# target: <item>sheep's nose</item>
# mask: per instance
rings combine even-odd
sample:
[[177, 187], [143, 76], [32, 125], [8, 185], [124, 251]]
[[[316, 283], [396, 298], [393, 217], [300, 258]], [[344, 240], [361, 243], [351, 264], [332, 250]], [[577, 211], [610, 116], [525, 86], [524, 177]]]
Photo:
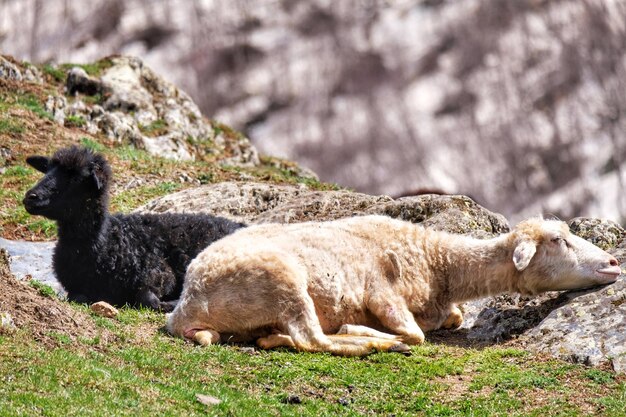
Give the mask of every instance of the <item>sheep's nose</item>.
[[28, 192], [26, 195], [26, 199], [29, 200], [37, 200], [39, 198], [37, 194], [34, 192]]
[[612, 257], [611, 257], [609, 262], [611, 266], [618, 266], [619, 264], [618, 260], [616, 258]]

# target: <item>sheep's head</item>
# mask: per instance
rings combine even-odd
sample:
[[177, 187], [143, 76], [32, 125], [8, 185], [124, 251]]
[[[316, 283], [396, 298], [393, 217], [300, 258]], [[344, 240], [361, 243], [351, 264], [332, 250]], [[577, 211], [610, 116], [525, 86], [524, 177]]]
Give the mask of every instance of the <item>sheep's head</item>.
[[564, 222], [552, 220], [530, 219], [519, 224], [510, 235], [514, 244], [513, 261], [516, 269], [522, 272], [520, 286], [528, 292], [534, 294], [545, 291], [549, 291], [579, 289], [612, 283], [616, 281], [621, 272], [618, 262], [613, 256], [587, 241], [570, 233], [568, 226]]
[[73, 215], [77, 212], [90, 209], [94, 206], [106, 208], [108, 200], [108, 187], [111, 174], [110, 167], [102, 156], [84, 148], [74, 146], [58, 150], [51, 158], [43, 156], [31, 156], [27, 158], [26, 162], [45, 175], [35, 186], [26, 192], [23, 203], [27, 211], [31, 214], [42, 215], [54, 220], [60, 220]]

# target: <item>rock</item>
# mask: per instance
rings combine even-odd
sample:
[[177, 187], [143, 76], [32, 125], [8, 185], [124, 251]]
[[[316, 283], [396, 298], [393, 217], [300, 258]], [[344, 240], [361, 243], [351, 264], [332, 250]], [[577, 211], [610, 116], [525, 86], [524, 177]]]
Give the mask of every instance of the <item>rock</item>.
[[451, 233], [471, 235], [475, 237], [488, 238], [498, 234], [505, 233], [510, 230], [508, 222], [504, 216], [490, 211], [479, 205], [467, 196], [457, 195], [447, 195], [428, 194], [412, 197], [405, 197], [386, 203], [377, 205], [366, 212], [370, 213], [383, 214], [392, 217], [410, 221], [414, 223], [420, 223], [424, 226]]
[[[112, 59], [113, 65], [104, 72], [101, 77], [102, 83], [108, 89], [108, 96], [103, 106], [106, 110], [111, 111], [119, 110], [125, 113], [141, 110], [145, 110], [156, 113], [153, 104], [153, 98], [149, 91], [142, 85], [142, 78], [144, 70], [143, 62], [139, 58], [131, 57], [117, 57]], [[145, 72], [149, 72], [146, 68]]]
[[[205, 154], [208, 147], [218, 155], [217, 162], [234, 166], [254, 166], [260, 163], [258, 153], [246, 137], [204, 118], [197, 106], [188, 95], [157, 75], [138, 58], [126, 56], [114, 56], [98, 62], [101, 68], [100, 77], [90, 76], [83, 68], [75, 67], [69, 71], [66, 80], [67, 94], [77, 96], [69, 106], [64, 96], [49, 96], [45, 107], [59, 124], [63, 124], [69, 115], [83, 120], [78, 126], [93, 134], [103, 133], [115, 142], [131, 144], [153, 155], [178, 160], [193, 160], [199, 155]], [[80, 99], [80, 95], [95, 96], [101, 103], [95, 104]]]
[[5, 312], [0, 312], [0, 334], [4, 332], [8, 332], [9, 333], [17, 329], [12, 317], [9, 313]]
[[573, 233], [591, 242], [605, 250], [616, 247], [619, 242], [626, 236], [626, 232], [622, 226], [610, 220], [602, 219], [578, 217], [573, 219], [568, 222], [569, 227]]
[[11, 58], [8, 59], [4, 57], [0, 56], [0, 78], [16, 81], [23, 81], [40, 84], [43, 83], [43, 79], [39, 70], [35, 67], [27, 63], [19, 63]]
[[255, 222], [260, 223], [268, 223], [272, 222], [283, 223], [291, 223], [315, 220], [330, 220], [359, 215], [372, 212], [372, 208], [378, 204], [392, 201], [391, 197], [385, 196], [372, 196], [365, 194], [346, 191], [309, 191], [290, 197], [286, 202], [259, 215]]
[[[134, 122], [132, 116], [119, 112], [108, 112], [101, 108], [97, 108], [94, 110], [98, 116], [91, 118], [91, 123], [88, 122], [88, 126], [95, 127], [96, 132], [100, 131], [105, 134], [111, 139], [119, 143], [128, 143], [139, 146], [144, 146], [143, 138], [137, 126]], [[100, 113], [100, 109], [104, 110]], [[93, 129], [88, 128], [89, 131]]]
[[27, 65], [25, 69], [24, 69], [22, 73], [23, 79], [24, 80], [28, 82], [42, 84], [43, 82], [43, 78], [40, 71], [35, 67], [31, 65]]
[[597, 365], [603, 362], [610, 361], [614, 370], [618, 372], [626, 372], [626, 281], [623, 276], [620, 280], [614, 284], [596, 291], [585, 293], [579, 296], [575, 293], [570, 293], [566, 295], [569, 299], [567, 303], [551, 312], [539, 325], [531, 329], [521, 338], [526, 349], [537, 352], [546, 353], [567, 360], [593, 365]]
[[219, 399], [208, 395], [202, 394], [196, 394], [196, 399], [201, 403], [208, 406], [217, 405], [223, 402]]
[[224, 182], [185, 190], [156, 199], [137, 209], [136, 212], [151, 212], [155, 213], [178, 212], [200, 212], [229, 218], [236, 221], [251, 223], [257, 220], [260, 214], [272, 209], [298, 195], [310, 192], [305, 186], [277, 185], [250, 182], [246, 183]]
[[159, 155], [166, 158], [177, 160], [194, 160], [186, 145], [185, 139], [181, 133], [175, 131], [168, 134], [152, 138], [150, 137], [142, 137], [143, 145], [147, 152], [154, 155]]
[[0, 248], [5, 249], [8, 253], [11, 273], [19, 279], [24, 279], [30, 277], [51, 286], [57, 293], [62, 295], [65, 293], [59, 282], [57, 281], [52, 268], [52, 255], [56, 242], [37, 242], [13, 241], [0, 238]]
[[227, 217], [239, 221], [250, 223], [266, 223], [271, 222], [288, 223], [315, 220], [328, 220], [364, 214], [381, 214], [418, 223], [422, 223], [426, 226], [455, 233], [466, 233], [483, 237], [488, 237], [510, 230], [505, 217], [486, 210], [466, 196], [450, 196], [426, 195], [395, 200], [388, 196], [374, 196], [346, 191], [313, 191], [304, 186], [276, 185], [261, 183], [247, 183], [225, 182], [182, 191], [152, 201], [136, 210], [140, 212], [200, 212]]
[[66, 86], [67, 94], [73, 96], [77, 93], [86, 94], [84, 95], [93, 96], [102, 92], [102, 82], [94, 77], [90, 77], [84, 69], [79, 67], [73, 67], [68, 73], [66, 80]]
[[3, 78], [16, 81], [22, 81], [22, 74], [19, 68], [14, 64], [1, 56], [0, 57], [0, 78]]
[[108, 303], [104, 301], [100, 301], [95, 303], [91, 304], [90, 309], [96, 314], [103, 317], [111, 318], [116, 317], [119, 313], [117, 309]]
[[283, 401], [284, 403], [289, 404], [301, 404], [302, 402], [302, 400], [300, 396], [292, 394], [289, 394]]
[[49, 95], [44, 106], [46, 112], [50, 113], [57, 124], [63, 125], [65, 121], [66, 116], [66, 112], [67, 102], [66, 98], [62, 96], [55, 96]]

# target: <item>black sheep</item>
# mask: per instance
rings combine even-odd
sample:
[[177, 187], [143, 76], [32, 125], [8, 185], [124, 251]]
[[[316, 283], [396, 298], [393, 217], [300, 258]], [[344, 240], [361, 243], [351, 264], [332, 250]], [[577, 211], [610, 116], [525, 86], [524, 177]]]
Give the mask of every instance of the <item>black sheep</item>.
[[108, 209], [108, 195], [111, 170], [104, 157], [85, 148], [74, 146], [58, 150], [52, 157], [32, 156], [27, 158], [27, 164], [46, 174], [34, 187], [27, 191], [23, 203], [29, 214], [41, 215], [57, 222], [58, 240], [53, 257], [53, 265], [56, 276], [67, 292], [69, 300], [80, 302], [94, 302], [103, 300], [115, 305], [147, 306], [164, 311], [172, 311], [181, 292], [187, 265], [198, 253], [212, 242], [244, 226], [226, 219], [203, 214], [109, 214]]

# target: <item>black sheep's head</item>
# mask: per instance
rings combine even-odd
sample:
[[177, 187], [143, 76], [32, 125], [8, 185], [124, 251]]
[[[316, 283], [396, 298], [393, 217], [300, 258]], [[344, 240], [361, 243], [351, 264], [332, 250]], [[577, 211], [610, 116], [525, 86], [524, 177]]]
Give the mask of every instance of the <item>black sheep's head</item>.
[[90, 149], [75, 146], [58, 150], [51, 158], [43, 156], [31, 156], [26, 159], [27, 163], [45, 175], [35, 186], [26, 192], [23, 202], [26, 209], [30, 214], [41, 215], [54, 220], [60, 220], [85, 210], [92, 210], [94, 206], [106, 209], [108, 202], [108, 191], [111, 169], [102, 155], [93, 153]]

